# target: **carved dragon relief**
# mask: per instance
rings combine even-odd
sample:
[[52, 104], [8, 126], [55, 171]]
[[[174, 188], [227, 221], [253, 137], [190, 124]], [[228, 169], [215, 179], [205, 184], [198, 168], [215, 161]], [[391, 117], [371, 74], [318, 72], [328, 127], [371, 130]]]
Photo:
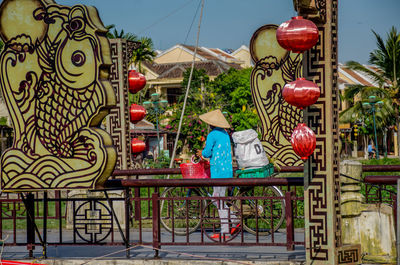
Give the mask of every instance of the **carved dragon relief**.
[[257, 30], [253, 35], [250, 44], [250, 52], [255, 65], [251, 75], [251, 87], [253, 100], [258, 114], [261, 121], [261, 141], [268, 156], [274, 158], [277, 164], [283, 166], [295, 166], [302, 165], [302, 161], [294, 152], [290, 143], [291, 134], [296, 126], [302, 119], [302, 112], [297, 108], [288, 104], [282, 97], [282, 90], [285, 84], [290, 82], [301, 76], [302, 70], [302, 58], [300, 54], [296, 54], [290, 53], [281, 47], [276, 40], [276, 30], [278, 26], [274, 25], [264, 25]]
[[0, 34], [6, 45], [0, 56], [1, 78], [0, 86], [12, 120], [14, 131], [14, 139], [12, 147], [3, 153], [1, 159], [1, 189], [6, 190], [23, 190], [77, 188], [93, 188], [101, 185], [111, 173], [115, 165], [116, 156], [111, 137], [98, 127], [112, 105], [115, 105], [115, 95], [108, 79], [109, 71], [108, 67], [111, 63], [109, 42], [105, 36], [106, 31], [95, 8], [78, 5], [71, 7], [58, 5], [49, 0], [4, 0], [0, 7]]

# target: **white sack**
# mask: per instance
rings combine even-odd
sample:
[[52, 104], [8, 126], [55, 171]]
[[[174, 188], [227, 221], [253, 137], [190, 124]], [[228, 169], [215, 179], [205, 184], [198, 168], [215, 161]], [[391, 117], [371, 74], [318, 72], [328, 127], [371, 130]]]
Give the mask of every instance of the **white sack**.
[[255, 168], [264, 166], [270, 163], [268, 159], [261, 143], [258, 137], [257, 132], [252, 129], [248, 129], [250, 130], [246, 130], [233, 133], [232, 136], [234, 144], [234, 150], [237, 161], [239, 168]]

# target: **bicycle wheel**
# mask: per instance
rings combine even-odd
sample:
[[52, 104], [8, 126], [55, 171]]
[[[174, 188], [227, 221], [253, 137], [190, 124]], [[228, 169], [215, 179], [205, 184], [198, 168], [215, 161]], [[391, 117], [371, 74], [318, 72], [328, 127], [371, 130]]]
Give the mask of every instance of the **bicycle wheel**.
[[248, 199], [244, 198], [242, 202], [238, 201], [236, 202], [238, 209], [243, 209], [243, 228], [250, 233], [256, 235], [258, 230], [258, 235], [269, 235], [273, 229], [273, 232], [279, 229], [283, 222], [285, 217], [285, 202], [283, 198], [275, 198], [284, 196], [280, 189], [274, 186], [268, 186], [266, 187], [257, 187], [250, 189], [240, 189], [237, 196], [250, 197], [269, 197], [265, 199]]
[[166, 230], [177, 235], [184, 235], [192, 233], [198, 229], [201, 223], [201, 212], [205, 207], [205, 200], [198, 200], [190, 199], [190, 197], [196, 196], [200, 196], [199, 190], [177, 187], [169, 187], [159, 196], [162, 198], [160, 206], [161, 223]]

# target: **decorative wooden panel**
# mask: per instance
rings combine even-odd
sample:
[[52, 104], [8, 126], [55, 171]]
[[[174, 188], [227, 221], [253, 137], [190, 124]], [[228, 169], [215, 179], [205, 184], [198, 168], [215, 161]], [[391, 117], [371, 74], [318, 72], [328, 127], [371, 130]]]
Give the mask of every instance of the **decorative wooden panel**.
[[[306, 110], [304, 114], [305, 121], [316, 134], [317, 138], [317, 146], [313, 155], [305, 165], [305, 180], [307, 184], [305, 188], [306, 245], [307, 264], [337, 264], [338, 260], [336, 249], [341, 246], [340, 225], [340, 189], [338, 140], [338, 107], [337, 66], [337, 0], [315, 0], [310, 2], [318, 9], [319, 19], [316, 19], [315, 14], [309, 18], [314, 20], [319, 26], [319, 43], [313, 48], [304, 54], [304, 76], [319, 85], [321, 89], [321, 95], [317, 103]], [[307, 8], [299, 9], [299, 14], [307, 18]]]
[[93, 188], [102, 184], [112, 172], [115, 164], [115, 151], [110, 135], [97, 127], [108, 112], [108, 108], [115, 104], [115, 96], [108, 80], [108, 67], [111, 63], [109, 43], [105, 36], [106, 31], [95, 8], [78, 5], [71, 7], [58, 5], [49, 0], [4, 0], [0, 7], [0, 33], [5, 45], [0, 57], [1, 90], [13, 123], [14, 139], [12, 147], [3, 153], [1, 160], [1, 189], [10, 190]]
[[344, 246], [340, 248], [338, 248], [337, 252], [338, 264], [358, 264], [362, 263], [361, 256], [361, 245], [357, 244], [359, 245], [354, 245]]
[[285, 84], [290, 82], [301, 76], [302, 64], [302, 56], [299, 54], [289, 53], [278, 44], [276, 40], [276, 30], [278, 26], [274, 25], [264, 25], [253, 34], [250, 44], [250, 50], [252, 58], [256, 65], [253, 70], [251, 76], [251, 86], [253, 101], [261, 121], [261, 141], [268, 156], [274, 158], [277, 164], [284, 166], [294, 166], [303, 165], [300, 157], [295, 154], [290, 143], [290, 139], [292, 132], [298, 123], [302, 121], [302, 111], [295, 107], [288, 104], [282, 97], [282, 90]]
[[110, 115], [107, 116], [106, 123], [106, 131], [111, 134], [112, 138], [117, 149], [117, 156], [116, 169], [126, 169], [131, 168], [132, 162], [130, 144], [130, 130], [129, 126], [130, 122], [129, 117], [128, 78], [128, 69], [130, 57], [133, 50], [138, 48], [140, 44], [139, 42], [134, 42], [121, 39], [110, 39], [111, 49], [111, 54], [112, 64], [110, 74], [110, 80], [117, 99], [116, 102], [116, 106], [110, 110]]

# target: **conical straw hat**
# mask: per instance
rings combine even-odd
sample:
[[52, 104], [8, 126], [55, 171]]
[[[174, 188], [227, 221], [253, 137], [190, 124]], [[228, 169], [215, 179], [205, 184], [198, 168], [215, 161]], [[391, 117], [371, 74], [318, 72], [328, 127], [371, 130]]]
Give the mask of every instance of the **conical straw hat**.
[[208, 124], [216, 127], [225, 128], [229, 128], [231, 127], [229, 123], [226, 119], [222, 113], [220, 109], [219, 109], [200, 115], [199, 117], [200, 119]]

